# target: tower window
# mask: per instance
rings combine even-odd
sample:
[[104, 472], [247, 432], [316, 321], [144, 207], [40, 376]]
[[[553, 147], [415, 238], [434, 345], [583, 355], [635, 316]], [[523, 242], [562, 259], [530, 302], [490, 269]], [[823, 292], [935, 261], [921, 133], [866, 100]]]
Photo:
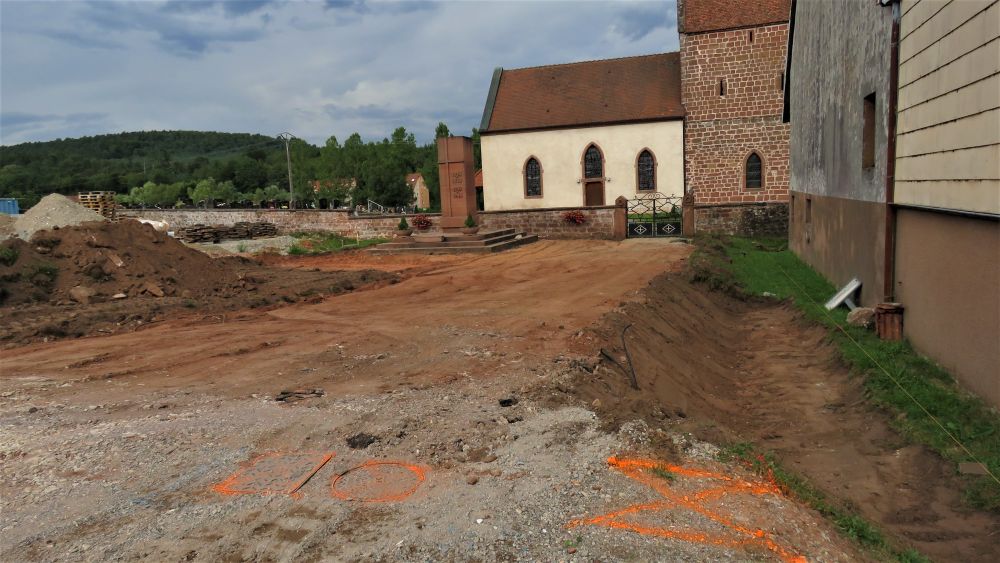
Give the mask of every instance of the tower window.
[[748, 189], [758, 189], [762, 187], [762, 161], [758, 154], [752, 152], [748, 157], [745, 164], [745, 187]]
[[721, 78], [719, 81], [718, 92], [719, 90], [719, 96], [721, 97], [726, 95], [726, 87], [725, 78]]
[[753, 30], [749, 30], [748, 33], [748, 41], [749, 43], [753, 43], [754, 39], [754, 34]]
[[783, 91], [785, 87], [785, 74], [783, 71], [779, 73], [778, 78], [778, 82], [777, 80], [779, 90]]

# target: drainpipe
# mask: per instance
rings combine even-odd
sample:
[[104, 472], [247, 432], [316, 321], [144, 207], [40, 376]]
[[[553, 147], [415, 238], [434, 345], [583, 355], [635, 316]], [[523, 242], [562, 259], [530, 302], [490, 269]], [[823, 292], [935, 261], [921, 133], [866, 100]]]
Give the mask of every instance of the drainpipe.
[[892, 19], [890, 61], [890, 68], [887, 116], [887, 148], [886, 155], [885, 212], [883, 292], [883, 302], [894, 302], [895, 241], [896, 227], [896, 210], [894, 206], [894, 189], [898, 92], [899, 42], [900, 14], [900, 4], [898, 0], [882, 0], [883, 5], [891, 1]]

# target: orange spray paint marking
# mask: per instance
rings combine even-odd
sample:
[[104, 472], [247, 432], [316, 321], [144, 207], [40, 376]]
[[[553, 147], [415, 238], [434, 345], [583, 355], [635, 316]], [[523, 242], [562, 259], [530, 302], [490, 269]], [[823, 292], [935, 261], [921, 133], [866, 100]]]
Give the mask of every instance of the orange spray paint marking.
[[396, 461], [368, 461], [361, 465], [350, 469], [335, 477], [331, 483], [331, 495], [342, 500], [352, 500], [364, 502], [394, 502], [404, 500], [413, 494], [425, 480], [426, 471], [423, 467]]
[[227, 495], [252, 494], [285, 494], [298, 497], [297, 491], [329, 461], [336, 455], [332, 452], [273, 452], [260, 455], [243, 464], [242, 468], [211, 488], [215, 491]]
[[[608, 464], [630, 478], [648, 486], [664, 498], [660, 501], [637, 504], [596, 517], [571, 521], [566, 525], [570, 528], [585, 525], [595, 525], [634, 532], [643, 535], [732, 548], [744, 548], [754, 546], [766, 548], [788, 563], [805, 563], [806, 558], [777, 543], [768, 533], [761, 529], [753, 529], [736, 523], [729, 518], [705, 506], [704, 502], [723, 497], [728, 494], [743, 494], [756, 496], [771, 495], [781, 495], [781, 491], [772, 478], [767, 481], [747, 481], [739, 478], [701, 469], [688, 468], [648, 459], [619, 458], [613, 456], [608, 459]], [[736, 537], [729, 537], [697, 530], [685, 531], [653, 526], [646, 526], [622, 520], [627, 515], [665, 511], [674, 508], [681, 508], [693, 511], [729, 529]], [[723, 483], [691, 494], [680, 494], [672, 490], [666, 480], [652, 473], [655, 468], [678, 476], [710, 480]]]

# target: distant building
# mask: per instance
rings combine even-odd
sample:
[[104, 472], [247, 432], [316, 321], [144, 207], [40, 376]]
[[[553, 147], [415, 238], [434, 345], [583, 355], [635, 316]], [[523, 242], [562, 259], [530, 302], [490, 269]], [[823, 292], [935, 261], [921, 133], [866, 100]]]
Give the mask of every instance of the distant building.
[[788, 125], [782, 122], [784, 72], [790, 0], [678, 0], [680, 52], [509, 70], [495, 70], [481, 124], [485, 210], [497, 210], [610, 205], [621, 195], [630, 200], [646, 192], [683, 197], [690, 229], [747, 233], [750, 223], [773, 235], [787, 232], [788, 171]]
[[484, 195], [486, 211], [517, 209], [611, 205], [619, 195], [630, 199], [646, 191], [680, 196], [683, 192], [683, 108], [681, 103], [679, 57], [677, 53], [661, 54], [520, 69], [495, 71], [480, 130], [482, 147]]
[[430, 195], [429, 190], [421, 174], [419, 173], [411, 173], [406, 176], [406, 182], [413, 192], [413, 199], [417, 208], [426, 209], [430, 207]]
[[940, 363], [974, 391], [1000, 407], [1000, 166], [1000, 4], [995, 0], [883, 0], [875, 2], [868, 0], [796, 0], [792, 21], [786, 114], [791, 126], [791, 194], [790, 245], [793, 251], [838, 286], [857, 276], [863, 283], [859, 300], [865, 305], [895, 301], [904, 304], [904, 333], [917, 350]]

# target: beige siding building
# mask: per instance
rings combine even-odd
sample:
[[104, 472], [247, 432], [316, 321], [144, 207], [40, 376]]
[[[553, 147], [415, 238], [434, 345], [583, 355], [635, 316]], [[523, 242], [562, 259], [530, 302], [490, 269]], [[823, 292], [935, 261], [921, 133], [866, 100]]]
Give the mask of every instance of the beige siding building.
[[1000, 3], [996, 0], [902, 0], [900, 8], [896, 166], [893, 201], [896, 209], [895, 298], [906, 306], [905, 334], [917, 349], [938, 361], [976, 392], [1000, 406]]
[[905, 307], [904, 334], [917, 350], [938, 362], [971, 390], [1000, 406], [1000, 2], [996, 0], [845, 0], [835, 3], [818, 0], [797, 0], [792, 20], [787, 108], [791, 126], [791, 248], [838, 286], [857, 276], [863, 283], [860, 298], [865, 305], [897, 301]]

